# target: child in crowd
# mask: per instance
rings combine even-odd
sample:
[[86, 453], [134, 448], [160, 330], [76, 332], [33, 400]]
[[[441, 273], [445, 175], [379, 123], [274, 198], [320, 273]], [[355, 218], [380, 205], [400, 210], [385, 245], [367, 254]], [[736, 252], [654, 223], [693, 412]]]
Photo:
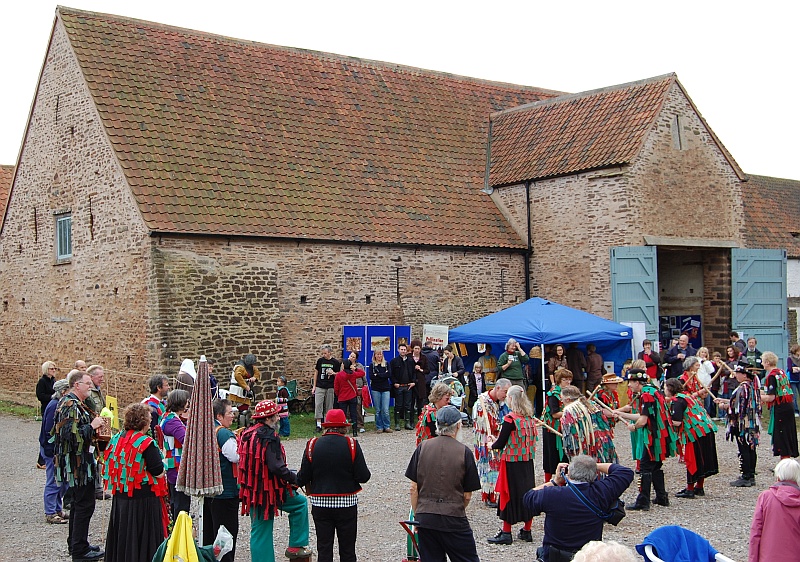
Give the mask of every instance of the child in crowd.
[[292, 397], [286, 385], [287, 380], [285, 376], [282, 375], [277, 378], [277, 389], [275, 402], [280, 406], [279, 421], [279, 435], [282, 437], [288, 437], [290, 434], [290, 425], [288, 404]]

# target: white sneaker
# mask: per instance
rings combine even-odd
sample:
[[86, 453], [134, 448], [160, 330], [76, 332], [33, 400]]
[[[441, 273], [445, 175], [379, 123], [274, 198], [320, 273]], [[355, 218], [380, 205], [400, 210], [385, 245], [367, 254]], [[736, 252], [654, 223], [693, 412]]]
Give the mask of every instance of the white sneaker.
[[360, 428], [359, 431], [359, 433], [364, 433], [365, 431], [365, 429], [364, 428]]

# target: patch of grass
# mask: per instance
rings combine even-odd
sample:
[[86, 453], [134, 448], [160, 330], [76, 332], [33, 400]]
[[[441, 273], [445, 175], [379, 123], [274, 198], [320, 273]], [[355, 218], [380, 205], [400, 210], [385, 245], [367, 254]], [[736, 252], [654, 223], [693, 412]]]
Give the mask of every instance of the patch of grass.
[[3, 413], [21, 417], [32, 418], [36, 417], [38, 414], [38, 408], [25, 405], [22, 405], [8, 401], [0, 400], [0, 413]]

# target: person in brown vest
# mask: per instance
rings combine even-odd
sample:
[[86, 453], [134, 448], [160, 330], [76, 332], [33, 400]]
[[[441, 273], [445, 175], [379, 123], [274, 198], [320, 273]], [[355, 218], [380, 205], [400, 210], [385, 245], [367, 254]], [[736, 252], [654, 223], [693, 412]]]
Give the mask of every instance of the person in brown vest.
[[454, 406], [445, 406], [437, 411], [437, 437], [423, 441], [414, 452], [404, 476], [411, 480], [411, 503], [415, 514], [419, 539], [419, 549], [420, 559], [426, 562], [445, 562], [447, 556], [451, 562], [479, 562], [474, 536], [465, 512], [473, 492], [482, 488], [471, 449], [459, 442], [458, 435], [461, 428], [461, 412]]

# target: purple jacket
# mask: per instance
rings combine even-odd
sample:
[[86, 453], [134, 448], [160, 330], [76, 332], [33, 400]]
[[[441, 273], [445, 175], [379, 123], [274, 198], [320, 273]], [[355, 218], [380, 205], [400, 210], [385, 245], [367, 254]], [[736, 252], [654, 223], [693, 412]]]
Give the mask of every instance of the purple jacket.
[[[186, 427], [177, 416], [165, 421], [162, 428], [165, 437], [169, 436], [173, 437], [182, 444], [184, 443], [186, 434]], [[167, 471], [167, 481], [171, 484], [176, 484], [178, 473], [178, 468], [172, 468]]]
[[800, 488], [792, 482], [777, 482], [760, 494], [757, 501], [751, 526], [748, 562], [768, 561], [773, 562], [792, 562], [797, 560], [797, 553], [800, 548]]

